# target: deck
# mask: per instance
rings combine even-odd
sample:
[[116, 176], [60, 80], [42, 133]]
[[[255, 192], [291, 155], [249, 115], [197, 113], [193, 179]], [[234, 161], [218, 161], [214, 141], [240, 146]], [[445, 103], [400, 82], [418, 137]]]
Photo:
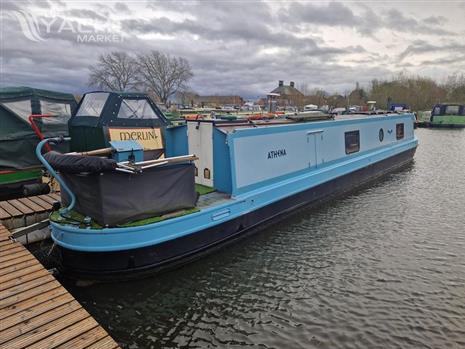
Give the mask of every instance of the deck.
[[60, 195], [56, 193], [41, 195], [21, 198], [12, 200], [0, 201], [0, 224], [1, 224], [8, 229], [12, 229], [19, 228], [33, 224], [48, 218], [48, 215], [52, 208], [53, 203], [61, 200]]
[[0, 224], [0, 349], [45, 348], [103, 348], [112, 349], [120, 347], [108, 334], [73, 297], [35, 258], [25, 247], [11, 239], [9, 231]]

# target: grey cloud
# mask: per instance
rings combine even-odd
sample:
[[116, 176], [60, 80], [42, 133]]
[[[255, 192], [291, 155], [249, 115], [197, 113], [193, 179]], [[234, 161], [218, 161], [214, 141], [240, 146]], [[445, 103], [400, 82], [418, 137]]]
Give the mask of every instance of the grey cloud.
[[107, 17], [103, 16], [92, 10], [84, 9], [72, 9], [64, 12], [65, 17], [66, 16], [70, 16], [79, 18], [92, 19], [104, 22], [105, 22], [109, 19]]
[[132, 12], [129, 8], [125, 3], [118, 2], [114, 4], [114, 6], [115, 10], [119, 12], [125, 12], [127, 14], [133, 13]]
[[398, 57], [399, 61], [403, 60], [407, 57], [417, 54], [432, 53], [451, 53], [465, 52], [465, 44], [455, 42], [451, 42], [441, 45], [437, 45], [421, 40], [416, 40], [409, 45], [405, 50], [400, 53]]
[[436, 26], [432, 26], [433, 23], [430, 21], [440, 21], [440, 18], [433, 18], [429, 17], [430, 23], [423, 23], [426, 21], [419, 21], [413, 18], [404, 16], [398, 9], [392, 9], [387, 12], [386, 19], [386, 23], [390, 28], [395, 30], [426, 34], [435, 35], [454, 35], [456, 34]]
[[335, 2], [331, 2], [325, 5], [316, 5], [309, 2], [303, 3], [292, 3], [287, 10], [283, 11], [280, 16], [281, 20], [297, 28], [301, 28], [310, 25], [335, 26], [352, 28], [356, 30], [361, 34], [371, 36], [378, 31], [382, 29], [387, 29], [400, 32], [407, 32], [432, 35], [448, 35], [452, 36], [457, 34], [443, 29], [438, 26], [445, 23], [447, 19], [441, 16], [433, 16], [423, 19], [418, 19], [406, 16], [397, 9], [391, 9], [386, 12], [379, 14], [369, 7], [363, 4], [357, 7], [363, 10], [363, 14], [356, 14], [347, 6], [341, 3]]
[[340, 3], [336, 2], [331, 2], [325, 6], [317, 5], [310, 3], [302, 3], [294, 2], [279, 16], [282, 20], [299, 22], [315, 24], [351, 26], [355, 25], [359, 19], [354, 14], [351, 9]]

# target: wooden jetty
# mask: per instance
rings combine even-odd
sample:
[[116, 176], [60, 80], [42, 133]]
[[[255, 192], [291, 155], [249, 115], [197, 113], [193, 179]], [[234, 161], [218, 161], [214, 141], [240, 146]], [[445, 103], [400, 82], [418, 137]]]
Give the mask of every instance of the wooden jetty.
[[53, 348], [90, 348], [113, 349], [120, 347], [108, 334], [55, 278], [40, 263], [24, 246], [12, 239], [9, 231], [0, 224], [0, 349], [11, 349], [34, 348], [38, 349]]
[[53, 203], [61, 200], [59, 193], [50, 194], [26, 197], [12, 200], [0, 201], [0, 224], [9, 229], [19, 228], [33, 224], [48, 218], [48, 215], [52, 208]]

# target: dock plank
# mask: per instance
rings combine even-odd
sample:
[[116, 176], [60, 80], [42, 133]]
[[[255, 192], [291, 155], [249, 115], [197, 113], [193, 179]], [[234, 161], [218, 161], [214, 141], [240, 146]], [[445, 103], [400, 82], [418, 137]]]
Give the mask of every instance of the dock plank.
[[[12, 259], [14, 259], [30, 254], [29, 252], [24, 250], [18, 246], [17, 247], [17, 252], [12, 254], [3, 255], [0, 255], [0, 264], [1, 266], [3, 262], [4, 263]], [[1, 284], [0, 286], [1, 288]]]
[[85, 347], [91, 345], [96, 342], [108, 336], [108, 335], [101, 327], [97, 326], [86, 332], [56, 347], [56, 349], [73, 349], [80, 346], [84, 346]]
[[4, 308], [30, 298], [38, 295], [49, 289], [53, 288], [60, 287], [60, 284], [55, 280], [53, 280], [34, 288], [20, 293], [7, 298], [1, 299], [0, 302], [0, 309]]
[[61, 201], [61, 195], [58, 193], [52, 193], [48, 194], [48, 196], [56, 200], [57, 201]]
[[14, 278], [8, 281], [0, 283], [0, 292], [2, 291], [21, 284], [35, 279], [50, 274], [47, 270], [43, 269], [40, 269], [40, 270], [32, 272], [28, 274]]
[[42, 199], [38, 196], [33, 196], [29, 197], [29, 199], [38, 205], [42, 207], [46, 210], [50, 210], [52, 209], [52, 205], [46, 201]]
[[45, 212], [46, 210], [41, 206], [32, 201], [28, 198], [18, 198], [20, 199], [16, 199], [31, 209], [35, 212], [38, 213]]
[[56, 202], [61, 200], [59, 200], [55, 199], [50, 196], [50, 194], [46, 194], [42, 195], [39, 195], [38, 197], [52, 205]]
[[14, 348], [18, 349], [27, 348], [32, 344], [45, 338], [61, 330], [86, 318], [90, 316], [84, 309], [80, 308], [78, 310], [42, 325], [29, 332], [27, 332], [8, 341], [0, 344], [0, 349]]
[[9, 245], [7, 245], [2, 247], [0, 250], [0, 255], [1, 257], [5, 257], [11, 255], [11, 254], [15, 254], [19, 251], [22, 251], [23, 249], [17, 245], [13, 244]]
[[7, 202], [11, 205], [15, 207], [16, 209], [20, 211], [24, 214], [31, 214], [35, 212], [30, 208], [22, 203], [18, 200], [16, 199], [12, 199], [14, 200], [8, 200]]
[[24, 261], [11, 266], [3, 268], [0, 268], [0, 278], [4, 275], [15, 272], [15, 271], [19, 271], [25, 268], [32, 266], [37, 265], [37, 262], [33, 259], [34, 260]]
[[11, 218], [11, 215], [0, 207], [0, 220], [2, 220], [6, 219]]
[[113, 341], [111, 337], [107, 336], [95, 343], [85, 348], [88, 349], [114, 349], [118, 347], [116, 343]]
[[50, 274], [49, 275], [45, 275], [38, 278], [33, 279], [29, 281], [24, 282], [19, 285], [8, 288], [0, 292], [0, 300], [1, 300], [17, 295], [30, 289], [32, 289], [47, 283], [56, 279]]
[[27, 347], [30, 349], [43, 349], [54, 348], [59, 345], [64, 343], [69, 340], [74, 338], [78, 335], [95, 327], [99, 324], [90, 316], [50, 336], [45, 339], [30, 346]]
[[[13, 348], [17, 349], [28, 348], [42, 349], [55, 347], [83, 349], [88, 347], [99, 348], [119, 348], [117, 344], [99, 324], [90, 315], [36, 259], [33, 255], [17, 242], [9, 238], [9, 232], [0, 223], [0, 349]], [[31, 206], [38, 205], [39, 200], [31, 200]], [[25, 208], [21, 206], [21, 212], [27, 212]]]
[[57, 287], [57, 288], [49, 290], [46, 292], [22, 302], [12, 305], [0, 310], [0, 323], [4, 319], [16, 314], [21, 313], [33, 307], [38, 304], [40, 304], [54, 298], [67, 293], [65, 289], [61, 287]]
[[20, 312], [12, 315], [2, 320], [1, 324], [3, 329], [7, 329], [11, 327], [19, 324], [23, 322], [28, 322], [28, 320], [33, 318], [39, 315], [59, 307], [65, 304], [72, 302], [74, 299], [69, 293], [65, 293], [56, 297], [35, 305]]
[[23, 213], [12, 205], [7, 201], [0, 201], [0, 208], [1, 208], [8, 213], [13, 217], [23, 216]]
[[21, 256], [17, 256], [17, 258], [13, 259], [11, 259], [0, 264], [0, 271], [5, 268], [16, 264], [30, 260], [34, 260], [35, 259], [34, 256], [29, 253], [30, 254], [28, 254]]
[[30, 332], [39, 327], [47, 324], [68, 314], [80, 309], [80, 305], [76, 301], [72, 301], [35, 317], [26, 322], [21, 326], [11, 327], [3, 331], [0, 340], [0, 344], [4, 343], [29, 332]]

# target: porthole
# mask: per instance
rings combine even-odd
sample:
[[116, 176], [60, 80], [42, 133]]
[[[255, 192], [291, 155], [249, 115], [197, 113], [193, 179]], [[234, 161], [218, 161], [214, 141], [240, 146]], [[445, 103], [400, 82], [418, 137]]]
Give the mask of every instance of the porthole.
[[382, 142], [383, 142], [384, 138], [384, 130], [381, 128], [379, 131], [379, 141]]

